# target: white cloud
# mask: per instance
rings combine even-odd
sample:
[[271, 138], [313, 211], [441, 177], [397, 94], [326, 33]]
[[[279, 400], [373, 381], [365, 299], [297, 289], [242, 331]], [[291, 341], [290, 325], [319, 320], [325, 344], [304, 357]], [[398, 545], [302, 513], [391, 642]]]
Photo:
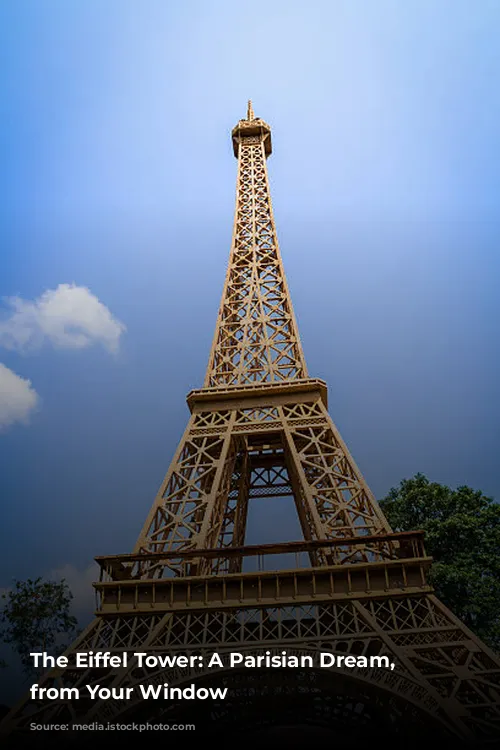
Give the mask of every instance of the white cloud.
[[80, 349], [99, 343], [112, 353], [118, 351], [120, 335], [126, 330], [125, 325], [114, 317], [106, 306], [87, 288], [68, 284], [61, 284], [55, 289], [46, 291], [34, 301], [24, 300], [18, 297], [7, 298], [6, 302], [13, 310], [0, 324], [0, 346], [21, 351], [39, 347], [47, 339], [55, 348]]
[[30, 414], [37, 405], [39, 401], [38, 395], [31, 385], [30, 381], [19, 376], [0, 362], [0, 430], [9, 426], [17, 422], [27, 423]]

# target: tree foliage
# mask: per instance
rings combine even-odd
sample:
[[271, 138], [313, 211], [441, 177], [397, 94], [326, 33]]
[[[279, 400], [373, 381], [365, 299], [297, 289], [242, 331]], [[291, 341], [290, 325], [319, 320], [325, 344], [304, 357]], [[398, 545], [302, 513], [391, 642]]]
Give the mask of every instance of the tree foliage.
[[421, 473], [411, 479], [402, 481], [398, 488], [393, 488], [381, 502], [381, 506], [394, 531], [424, 530], [426, 551], [435, 559], [429, 575], [438, 597], [475, 633], [496, 650], [500, 650], [500, 504], [465, 485], [454, 490], [437, 483], [432, 483]]
[[25, 672], [32, 675], [35, 671], [30, 653], [45, 651], [52, 655], [57, 655], [65, 648], [64, 637], [74, 634], [77, 624], [76, 618], [70, 614], [70, 605], [73, 597], [64, 579], [58, 582], [46, 581], [39, 578], [34, 580], [16, 581], [14, 588], [2, 595], [4, 606], [0, 614], [0, 637], [19, 655]]

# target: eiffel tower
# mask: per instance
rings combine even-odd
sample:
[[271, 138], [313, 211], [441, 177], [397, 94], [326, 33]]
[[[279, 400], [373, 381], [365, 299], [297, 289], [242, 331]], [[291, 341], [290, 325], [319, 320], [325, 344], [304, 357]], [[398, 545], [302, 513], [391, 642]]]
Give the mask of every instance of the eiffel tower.
[[[39, 686], [72, 687], [98, 685], [113, 688], [151, 685], [216, 684], [229, 687], [226, 700], [204, 702], [196, 711], [217, 733], [239, 721], [239, 729], [283, 723], [335, 728], [337, 738], [383, 735], [447, 737], [470, 745], [496, 742], [500, 728], [500, 660], [437, 599], [426, 577], [432, 560], [426, 555], [421, 531], [394, 534], [329, 415], [326, 382], [308, 375], [277, 240], [266, 162], [272, 151], [270, 126], [255, 115], [249, 101], [247, 116], [232, 129], [232, 143], [238, 163], [235, 217], [229, 263], [204, 385], [186, 396], [191, 417], [132, 554], [96, 558], [100, 568], [95, 619], [66, 652], [71, 666], [53, 669], [42, 678]], [[134, 690], [131, 699], [35, 701], [28, 694], [3, 721], [12, 737], [27, 732], [31, 722], [115, 722], [148, 719], [154, 709], [156, 720], [177, 721], [193, 714], [183, 701], [147, 701]], [[229, 652], [259, 655], [267, 652], [299, 656], [329, 652], [335, 655], [389, 656], [395, 668], [239, 670], [227, 666]], [[304, 539], [276, 544], [245, 545], [247, 513], [251, 498], [293, 497]], [[224, 666], [210, 670], [205, 667], [141, 667], [134, 658], [127, 668], [75, 668], [73, 654], [84, 651], [122, 653], [221, 655]]]

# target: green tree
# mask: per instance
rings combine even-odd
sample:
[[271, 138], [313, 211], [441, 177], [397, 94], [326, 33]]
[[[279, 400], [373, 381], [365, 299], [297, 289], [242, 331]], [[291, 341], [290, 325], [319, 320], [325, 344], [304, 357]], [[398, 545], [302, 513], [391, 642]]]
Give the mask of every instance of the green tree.
[[392, 489], [380, 504], [393, 529], [397, 531], [424, 530], [426, 551], [435, 559], [429, 575], [438, 597], [474, 632], [493, 648], [500, 651], [500, 504], [465, 485], [453, 490], [446, 486], [430, 482], [423, 474], [417, 474], [411, 479], [403, 480], [398, 487]]
[[76, 618], [70, 614], [70, 605], [73, 597], [64, 579], [58, 582], [46, 581], [38, 578], [34, 580], [16, 581], [14, 588], [2, 595], [4, 606], [0, 614], [0, 637], [19, 655], [25, 672], [29, 675], [36, 673], [30, 653], [45, 651], [52, 655], [60, 654], [66, 647], [63, 641], [64, 637], [74, 634], [77, 624]]

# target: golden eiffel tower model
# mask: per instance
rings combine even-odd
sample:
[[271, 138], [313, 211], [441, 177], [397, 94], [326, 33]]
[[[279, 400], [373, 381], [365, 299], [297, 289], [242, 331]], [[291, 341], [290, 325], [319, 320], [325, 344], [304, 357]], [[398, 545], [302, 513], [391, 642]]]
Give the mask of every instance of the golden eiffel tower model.
[[[327, 383], [308, 374], [276, 236], [266, 161], [272, 150], [270, 125], [255, 116], [250, 101], [247, 115], [231, 132], [238, 165], [235, 218], [228, 268], [204, 385], [188, 394], [189, 422], [132, 554], [96, 558], [101, 570], [95, 619], [69, 649], [70, 667], [48, 671], [39, 686], [124, 688], [151, 685], [216, 684], [230, 688], [227, 700], [205, 702], [201, 711], [219, 727], [238, 714], [242, 726], [270, 723], [281, 711], [289, 725], [302, 711], [308, 724], [334, 725], [352, 737], [360, 725], [368, 732], [418, 726], [474, 744], [497, 740], [500, 726], [500, 660], [435, 597], [426, 575], [432, 560], [425, 554], [422, 532], [393, 533], [327, 411]], [[134, 689], [131, 699], [36, 701], [28, 695], [7, 716], [3, 726], [16, 735], [34, 722], [118, 722], [155, 715], [165, 721], [184, 716], [181, 701], [147, 701]], [[244, 546], [249, 499], [293, 496], [303, 534], [301, 541]], [[227, 667], [226, 654], [262, 655], [266, 653], [296, 655], [389, 656], [395, 669], [242, 670]], [[219, 669], [140, 666], [134, 657], [126, 668], [97, 667], [73, 669], [71, 654], [88, 651], [156, 655], [221, 653], [225, 665]], [[284, 555], [295, 563], [283, 567]]]

